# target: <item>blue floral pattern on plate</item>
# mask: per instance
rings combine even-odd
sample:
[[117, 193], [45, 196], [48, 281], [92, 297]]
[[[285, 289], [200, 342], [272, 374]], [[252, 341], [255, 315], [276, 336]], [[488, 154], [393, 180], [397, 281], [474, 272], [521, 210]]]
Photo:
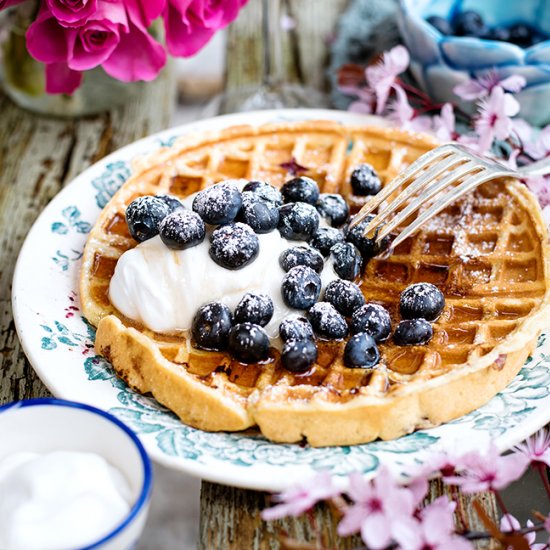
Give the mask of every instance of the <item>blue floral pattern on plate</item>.
[[[55, 395], [96, 405], [113, 413], [132, 427], [139, 435], [152, 457], [169, 466], [215, 481], [257, 489], [280, 490], [315, 470], [327, 469], [339, 477], [356, 470], [372, 475], [382, 463], [403, 475], [433, 448], [472, 438], [481, 443], [492, 438], [502, 449], [515, 444], [550, 420], [550, 350], [544, 336], [539, 339], [537, 350], [510, 386], [483, 407], [449, 424], [429, 430], [422, 430], [393, 441], [379, 441], [363, 445], [315, 449], [306, 446], [273, 444], [254, 432], [236, 433], [208, 433], [183, 425], [172, 413], [152, 399], [134, 392], [115, 376], [108, 362], [93, 353], [95, 331], [81, 315], [77, 297], [80, 262], [77, 257], [85, 242], [86, 234], [77, 229], [76, 222], [96, 219], [102, 206], [129, 176], [132, 158], [188, 131], [189, 127], [148, 138], [94, 166], [52, 201], [37, 221], [21, 254], [13, 285], [14, 315], [21, 340], [33, 366]], [[284, 112], [263, 112], [220, 119], [220, 125], [271, 122], [275, 119], [329, 118], [349, 123], [373, 121], [350, 114], [333, 111]], [[202, 123], [193, 124], [192, 131], [200, 131]], [[60, 222], [68, 229], [60, 232], [56, 223]], [[48, 277], [36, 277], [44, 269]]]

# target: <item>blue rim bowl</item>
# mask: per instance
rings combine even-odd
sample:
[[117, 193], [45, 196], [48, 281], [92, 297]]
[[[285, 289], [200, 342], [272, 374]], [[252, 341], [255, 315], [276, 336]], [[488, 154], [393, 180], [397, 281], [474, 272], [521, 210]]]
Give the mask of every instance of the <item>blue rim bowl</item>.
[[127, 426], [113, 415], [95, 407], [85, 404], [71, 401], [52, 398], [38, 398], [12, 402], [0, 407], [0, 414], [9, 411], [31, 407], [49, 406], [64, 407], [83, 410], [101, 417], [112, 423], [129, 437], [138, 452], [143, 470], [143, 481], [141, 489], [137, 498], [126, 517], [114, 528], [107, 534], [97, 541], [89, 545], [74, 550], [91, 550], [98, 549], [114, 540], [123, 531], [132, 524], [144, 507], [148, 505], [151, 495], [153, 476], [151, 462], [142, 444], [134, 432]]

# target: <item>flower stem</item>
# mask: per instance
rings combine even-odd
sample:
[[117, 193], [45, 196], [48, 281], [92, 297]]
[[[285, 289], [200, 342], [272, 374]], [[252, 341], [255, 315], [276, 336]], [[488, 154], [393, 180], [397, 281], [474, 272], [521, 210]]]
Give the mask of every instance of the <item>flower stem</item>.
[[541, 462], [536, 464], [536, 469], [537, 469], [542, 480], [548, 497], [550, 500], [550, 483], [548, 479], [548, 477], [546, 473], [546, 466], [545, 464]]
[[[492, 491], [500, 508], [503, 513], [503, 514], [508, 515], [509, 513], [505, 504], [499, 491], [495, 489], [492, 489]], [[510, 529], [514, 532], [514, 528], [512, 524], [511, 519], [507, 517]]]

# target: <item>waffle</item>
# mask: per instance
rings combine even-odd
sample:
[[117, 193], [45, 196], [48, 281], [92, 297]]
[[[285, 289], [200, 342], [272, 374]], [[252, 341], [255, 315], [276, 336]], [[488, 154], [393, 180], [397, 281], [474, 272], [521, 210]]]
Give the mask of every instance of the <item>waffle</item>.
[[386, 128], [343, 126], [333, 122], [319, 121], [265, 125], [258, 127], [241, 126], [182, 138], [176, 145], [136, 162], [134, 173], [103, 210], [85, 246], [81, 276], [81, 301], [85, 317], [97, 327], [96, 351], [112, 362], [115, 371], [135, 390], [152, 396], [176, 413], [184, 423], [201, 429], [237, 431], [257, 426], [268, 439], [280, 442], [305, 441], [314, 446], [352, 444], [395, 438], [418, 429], [442, 424], [481, 406], [512, 380], [534, 347], [549, 307], [547, 235], [537, 202], [523, 184], [513, 180], [491, 181], [449, 207], [398, 247], [391, 256], [370, 259], [359, 283], [367, 300], [385, 305], [397, 323], [399, 293], [413, 282], [433, 282], [444, 292], [447, 305], [434, 326], [434, 337], [427, 345], [398, 347], [390, 342], [380, 345], [381, 363], [373, 370], [346, 368], [343, 363], [344, 342], [319, 342], [319, 357], [313, 368], [305, 374], [293, 374], [283, 369], [276, 349], [262, 365], [242, 365], [223, 352], [209, 352], [193, 349], [186, 335], [156, 334], [123, 317], [109, 302], [108, 285], [119, 256], [137, 243], [130, 238], [124, 216], [126, 206], [139, 195], [168, 193], [183, 197], [226, 178], [262, 179], [279, 187], [289, 176], [283, 165], [294, 159], [318, 182], [322, 192], [341, 192], [356, 211], [364, 199], [353, 195], [348, 182], [352, 168], [363, 161], [372, 164], [385, 184], [436, 143], [428, 137]]

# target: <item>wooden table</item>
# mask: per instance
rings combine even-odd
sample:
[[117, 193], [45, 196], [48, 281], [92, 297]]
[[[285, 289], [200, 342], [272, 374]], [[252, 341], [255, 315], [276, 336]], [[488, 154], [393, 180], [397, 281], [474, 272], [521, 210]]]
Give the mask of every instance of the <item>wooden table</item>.
[[[59, 120], [34, 115], [20, 109], [0, 94], [0, 404], [27, 398], [45, 396], [49, 393], [37, 377], [23, 353], [15, 331], [10, 301], [10, 287], [17, 255], [29, 228], [52, 197], [77, 175], [99, 159], [128, 143], [168, 126], [175, 106], [175, 87], [170, 72], [166, 71], [157, 81], [146, 86], [140, 95], [124, 106], [98, 116], [77, 120]], [[206, 482], [202, 485], [199, 549], [280, 549], [279, 536], [283, 531], [297, 540], [314, 542], [315, 538], [312, 521], [296, 519], [266, 523], [260, 520], [259, 513], [269, 502], [266, 494], [226, 487]], [[285, 45], [285, 67], [290, 80], [300, 80], [314, 87], [323, 87], [328, 40], [345, 0], [291, 0], [288, 5], [299, 30]], [[226, 86], [228, 90], [259, 82], [261, 68], [261, 29], [259, 23], [259, 0], [251, 0], [228, 34]], [[321, 531], [324, 546], [330, 548], [354, 548], [361, 545], [357, 537], [338, 541], [335, 533], [336, 519], [326, 506], [318, 506], [313, 515]], [[471, 498], [461, 497], [460, 504], [473, 530], [482, 527], [471, 505]], [[495, 518], [496, 508], [491, 495], [483, 494], [477, 496], [489, 515]], [[431, 486], [430, 501], [445, 492], [442, 485], [434, 481]]]

